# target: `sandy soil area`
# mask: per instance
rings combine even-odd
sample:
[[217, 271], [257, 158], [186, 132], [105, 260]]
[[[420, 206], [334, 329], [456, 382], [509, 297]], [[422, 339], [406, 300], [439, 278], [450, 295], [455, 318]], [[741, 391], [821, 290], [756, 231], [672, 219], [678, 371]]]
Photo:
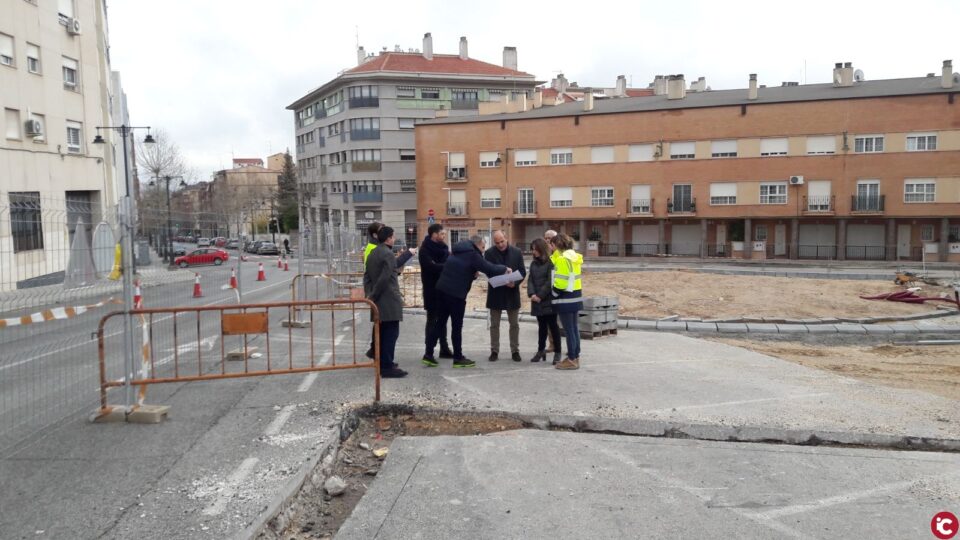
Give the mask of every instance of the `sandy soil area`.
[[934, 346], [899, 346], [890, 344], [874, 345], [851, 345], [818, 347], [796, 342], [762, 342], [722, 338], [711, 339], [803, 365], [874, 383], [898, 388], [920, 390], [960, 401], [960, 345]]
[[[904, 290], [890, 281], [831, 280], [756, 276], [731, 276], [683, 271], [652, 272], [585, 273], [583, 280], [584, 296], [616, 296], [620, 300], [620, 315], [644, 318], [660, 318], [673, 315], [706, 318], [765, 317], [802, 318], [823, 317], [860, 317], [910, 314], [935, 310], [935, 302], [921, 305], [859, 299], [859, 295], [873, 295]], [[475, 283], [468, 301], [468, 310], [483, 309], [485, 304], [486, 281], [481, 279]], [[948, 292], [946, 288], [922, 285], [921, 295], [934, 296]], [[524, 282], [522, 292], [523, 310], [529, 312]]]

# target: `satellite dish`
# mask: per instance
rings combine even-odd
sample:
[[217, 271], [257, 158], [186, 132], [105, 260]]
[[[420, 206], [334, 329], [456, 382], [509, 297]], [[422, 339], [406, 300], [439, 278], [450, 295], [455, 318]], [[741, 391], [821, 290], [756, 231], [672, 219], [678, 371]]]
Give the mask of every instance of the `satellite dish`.
[[860, 69], [856, 69], [854, 73], [854, 80], [858, 82], [861, 82], [865, 80], [864, 72]]

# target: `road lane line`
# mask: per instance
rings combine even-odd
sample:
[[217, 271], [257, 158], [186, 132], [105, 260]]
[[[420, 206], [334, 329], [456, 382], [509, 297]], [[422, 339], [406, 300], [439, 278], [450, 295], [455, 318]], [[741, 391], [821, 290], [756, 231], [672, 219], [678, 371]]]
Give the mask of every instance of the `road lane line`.
[[309, 390], [311, 386], [318, 376], [318, 372], [313, 372], [307, 374], [301, 384], [297, 390], [297, 392], [305, 392]]
[[832, 395], [828, 393], [812, 393], [810, 394], [801, 394], [777, 397], [730, 401], [691, 405], [679, 406], [657, 409], [650, 409], [641, 411], [642, 414], [673, 412], [684, 410], [719, 407], [734, 405], [742, 405], [760, 403], [775, 401], [782, 401], [794, 399], [800, 399]]
[[345, 336], [344, 334], [339, 334], [334, 341], [334, 345], [339, 345]]
[[289, 419], [296, 407], [295, 405], [288, 405], [283, 407], [274, 420], [267, 427], [263, 433], [267, 436], [274, 436], [278, 434], [284, 425]]
[[213, 503], [202, 511], [203, 515], [214, 516], [223, 513], [226, 508], [229, 499], [235, 495], [241, 482], [250, 474], [260, 459], [251, 457], [244, 460], [234, 472], [229, 476], [223, 489], [219, 494]]

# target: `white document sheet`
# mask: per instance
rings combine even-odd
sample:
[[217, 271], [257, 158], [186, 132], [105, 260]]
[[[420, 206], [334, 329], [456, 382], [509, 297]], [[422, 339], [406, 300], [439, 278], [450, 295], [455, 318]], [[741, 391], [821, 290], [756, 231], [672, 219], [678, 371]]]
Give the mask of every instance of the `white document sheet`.
[[490, 277], [488, 281], [489, 286], [494, 288], [504, 286], [509, 283], [522, 281], [523, 277], [519, 271], [515, 269], [512, 273]]

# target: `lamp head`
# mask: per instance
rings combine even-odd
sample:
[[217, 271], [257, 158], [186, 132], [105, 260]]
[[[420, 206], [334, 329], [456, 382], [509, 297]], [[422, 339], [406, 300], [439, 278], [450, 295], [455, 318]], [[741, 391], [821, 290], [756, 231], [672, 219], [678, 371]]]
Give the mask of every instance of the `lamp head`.
[[102, 136], [98, 133], [97, 133], [93, 141], [93, 144], [103, 144], [106, 142], [105, 141]]
[[146, 144], [155, 144], [155, 140], [149, 132], [148, 133], [143, 142]]

